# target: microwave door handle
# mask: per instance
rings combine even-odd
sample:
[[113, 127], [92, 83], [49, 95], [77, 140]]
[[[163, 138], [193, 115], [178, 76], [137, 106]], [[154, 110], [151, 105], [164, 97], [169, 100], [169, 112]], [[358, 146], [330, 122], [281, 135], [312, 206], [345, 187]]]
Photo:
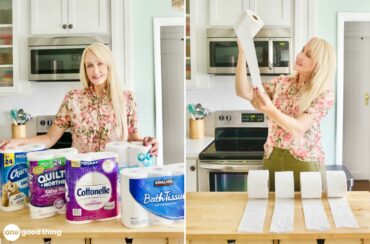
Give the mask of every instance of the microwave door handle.
[[269, 39], [268, 44], [268, 62], [269, 70], [272, 70], [273, 68], [273, 55], [274, 57], [273, 48], [273, 40], [271, 39]]
[[247, 172], [250, 170], [258, 170], [262, 169], [262, 165], [221, 165], [215, 164], [199, 163], [199, 167], [203, 169], [215, 171], [224, 172]]

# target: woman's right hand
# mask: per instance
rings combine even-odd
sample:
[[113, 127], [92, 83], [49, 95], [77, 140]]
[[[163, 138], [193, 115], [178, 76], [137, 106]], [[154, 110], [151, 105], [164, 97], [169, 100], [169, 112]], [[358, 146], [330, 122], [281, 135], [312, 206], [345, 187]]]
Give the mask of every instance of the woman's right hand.
[[23, 139], [7, 139], [0, 142], [0, 149], [4, 150], [10, 147], [13, 147], [18, 146], [22, 144], [24, 144], [22, 140]]

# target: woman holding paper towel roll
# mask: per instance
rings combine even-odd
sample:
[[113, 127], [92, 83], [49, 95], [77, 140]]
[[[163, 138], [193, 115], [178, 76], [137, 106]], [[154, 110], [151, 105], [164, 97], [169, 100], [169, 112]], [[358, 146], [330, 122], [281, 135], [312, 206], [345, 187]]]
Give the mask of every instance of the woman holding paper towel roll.
[[264, 146], [265, 152], [263, 166], [270, 171], [270, 188], [274, 191], [274, 171], [294, 171], [295, 191], [299, 191], [299, 172], [304, 171], [321, 171], [323, 176], [325, 171], [324, 162], [324, 152], [321, 143], [320, 121], [333, 106], [334, 100], [332, 89], [332, 81], [334, 77], [336, 63], [334, 50], [325, 40], [315, 37], [308, 41], [297, 56], [294, 66], [296, 73], [289, 76], [281, 76], [263, 83], [264, 91], [252, 86], [248, 81], [244, 53], [239, 43], [239, 54], [236, 72], [236, 91], [237, 95], [250, 101], [255, 108], [269, 116], [269, 131], [267, 140]]
[[44, 143], [48, 148], [54, 145], [63, 134], [66, 129], [71, 129], [73, 142], [72, 146], [76, 148], [80, 153], [100, 151], [104, 150], [106, 143], [113, 141], [142, 141], [144, 145], [151, 145], [150, 153], [157, 156], [157, 143], [155, 139], [151, 137], [147, 137], [141, 138], [138, 133], [135, 101], [132, 93], [122, 89], [116, 73], [116, 67], [112, 53], [109, 48], [101, 43], [93, 43], [85, 49], [82, 55], [80, 69], [80, 79], [84, 88], [70, 91], [65, 97], [53, 122], [47, 134], [30, 138], [7, 140], [0, 142], [0, 148], [4, 148], [21, 144], [36, 143]]

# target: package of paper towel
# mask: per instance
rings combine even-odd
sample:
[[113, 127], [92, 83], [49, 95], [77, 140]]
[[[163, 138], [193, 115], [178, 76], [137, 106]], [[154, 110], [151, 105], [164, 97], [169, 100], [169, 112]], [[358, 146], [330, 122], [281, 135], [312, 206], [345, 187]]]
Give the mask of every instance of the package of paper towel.
[[88, 223], [94, 220], [108, 220], [115, 219], [119, 216], [118, 185], [118, 175], [117, 154], [110, 152], [94, 152], [90, 153], [69, 155], [66, 156], [66, 191], [65, 195], [66, 199], [66, 218], [69, 223]]
[[114, 152], [119, 156], [117, 161], [119, 168], [134, 167], [149, 167], [154, 166], [154, 161], [150, 153], [150, 146], [144, 146], [142, 142], [128, 142], [114, 141], [116, 142], [111, 142], [106, 145], [105, 151], [110, 152]]
[[1, 199], [0, 209], [4, 211], [13, 211], [21, 209], [25, 207], [28, 201], [29, 191], [28, 181], [27, 162], [27, 153], [35, 151], [45, 150], [45, 146], [42, 144], [28, 144], [23, 146], [12, 147], [5, 150], [0, 150], [0, 177]]
[[163, 166], [159, 166], [143, 168], [125, 168], [120, 173], [121, 218], [123, 224], [130, 228], [139, 228], [151, 225], [164, 225], [184, 220], [184, 163]]
[[38, 219], [50, 217], [56, 214], [65, 214], [65, 166], [66, 156], [70, 154], [76, 154], [79, 152], [74, 148], [67, 148], [65, 149], [54, 149], [29, 153], [27, 154], [28, 174], [30, 198], [30, 216], [34, 219]]

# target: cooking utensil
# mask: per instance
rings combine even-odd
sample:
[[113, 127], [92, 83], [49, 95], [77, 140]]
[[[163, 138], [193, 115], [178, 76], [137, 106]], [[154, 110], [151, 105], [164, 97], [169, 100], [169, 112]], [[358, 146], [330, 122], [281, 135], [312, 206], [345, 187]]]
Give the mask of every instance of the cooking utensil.
[[192, 104], [188, 104], [187, 108], [189, 112], [192, 119], [195, 120], [196, 119], [195, 116], [195, 112], [194, 105]]
[[17, 112], [15, 110], [11, 110], [10, 113], [12, 119], [15, 125], [18, 125], [17, 120]]

